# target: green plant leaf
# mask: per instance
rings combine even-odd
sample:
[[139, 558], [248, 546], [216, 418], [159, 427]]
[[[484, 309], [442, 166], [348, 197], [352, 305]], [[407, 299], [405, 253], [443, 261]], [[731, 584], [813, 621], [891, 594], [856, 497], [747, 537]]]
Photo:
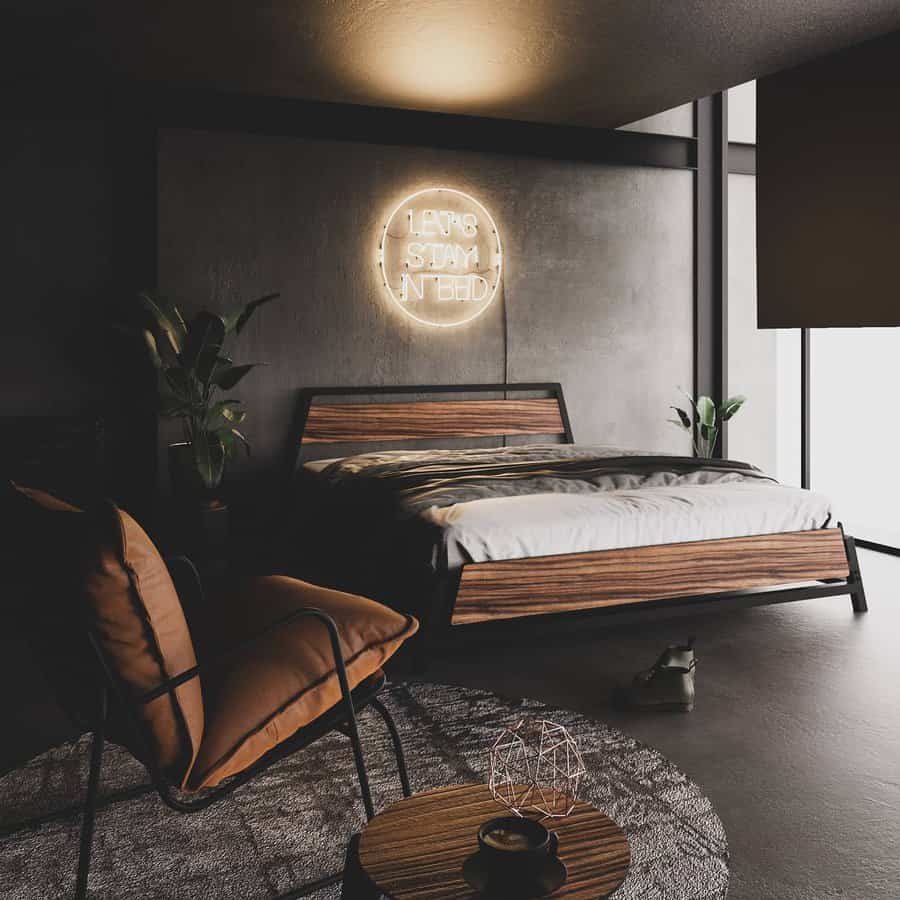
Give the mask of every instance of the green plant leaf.
[[249, 458], [251, 451], [250, 445], [245, 436], [236, 428], [232, 428], [231, 433], [237, 438], [238, 438], [243, 445]]
[[162, 371], [161, 387], [166, 388], [187, 403], [199, 402], [199, 395], [195, 388], [195, 384], [192, 380], [190, 374], [178, 366], [167, 366]]
[[699, 428], [700, 435], [699, 448], [699, 455], [703, 458], [712, 458], [714, 453], [718, 436], [718, 427], [711, 427], [701, 424]]
[[224, 428], [222, 429], [216, 429], [215, 432], [222, 444], [226, 461], [227, 460], [233, 458], [235, 447], [235, 441], [234, 437], [231, 433], [230, 429]]
[[157, 369], [163, 368], [163, 362], [159, 353], [155, 337], [148, 329], [142, 329], [142, 336], [148, 351], [148, 354], [153, 365]]
[[246, 417], [246, 413], [241, 409], [242, 401], [235, 399], [226, 399], [215, 403], [210, 407], [207, 416], [207, 420], [210, 425], [214, 425], [219, 417], [224, 418], [229, 423], [228, 428], [232, 425], [243, 421]]
[[222, 416], [233, 426], [240, 424], [246, 419], [246, 412], [242, 410], [225, 407], [222, 411]]
[[158, 384], [159, 412], [163, 417], [172, 418], [190, 415], [192, 407], [192, 402], [189, 392], [183, 392], [176, 388], [169, 376], [167, 369], [158, 370]]
[[692, 410], [695, 409], [696, 404], [694, 399], [692, 395], [688, 392], [679, 386], [678, 389], [682, 394], [688, 401], [688, 408]]
[[208, 490], [214, 490], [219, 487], [224, 470], [225, 454], [225, 448], [219, 435], [214, 432], [199, 429], [194, 433], [192, 442], [195, 463], [199, 474], [204, 485]]
[[280, 293], [271, 293], [248, 303], [239, 309], [224, 317], [226, 329], [226, 334], [234, 331], [239, 334], [257, 309], [263, 305], [279, 297]]
[[220, 373], [232, 367], [232, 360], [228, 357], [220, 355], [218, 356], [211, 375], [210, 382], [212, 384], [218, 384], [217, 380]]
[[146, 310], [150, 313], [160, 330], [166, 337], [174, 352], [180, 355], [187, 337], [187, 329], [183, 319], [177, 307], [155, 294], [146, 291], [139, 294], [139, 299]]
[[232, 457], [236, 446], [236, 439], [243, 445], [248, 456], [250, 455], [250, 446], [243, 434], [235, 428], [231, 427], [216, 429], [216, 433], [221, 439], [229, 458]]
[[727, 400], [722, 406], [720, 410], [720, 414], [722, 421], [727, 421], [735, 415], [746, 401], [746, 397], [742, 395], [736, 395]]
[[243, 365], [226, 367], [219, 367], [214, 370], [211, 381], [223, 390], [230, 390], [252, 370], [258, 364], [247, 364]]
[[161, 393], [159, 411], [160, 415], [166, 418], [174, 418], [191, 415], [191, 406], [186, 404], [174, 395]]
[[209, 383], [218, 359], [225, 335], [225, 323], [219, 316], [203, 311], [196, 316], [190, 324], [181, 360], [185, 367], [193, 370], [199, 381], [205, 385]]
[[691, 419], [687, 412], [680, 408], [672, 406], [669, 408], [674, 409], [679, 418], [680, 422], [675, 422], [686, 430], [690, 430], [692, 425]]
[[716, 408], [714, 403], [709, 397], [704, 395], [698, 398], [696, 402], [696, 408], [700, 424], [709, 427], [715, 426], [716, 414]]

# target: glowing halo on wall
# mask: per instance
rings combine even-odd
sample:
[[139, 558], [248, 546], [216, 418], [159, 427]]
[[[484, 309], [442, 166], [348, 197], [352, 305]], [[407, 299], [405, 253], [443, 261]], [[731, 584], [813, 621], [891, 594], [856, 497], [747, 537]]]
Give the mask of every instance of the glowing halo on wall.
[[411, 194], [398, 203], [387, 218], [380, 237], [377, 258], [385, 289], [392, 301], [409, 317], [422, 324], [443, 327], [453, 327], [472, 321], [485, 312], [497, 295], [502, 275], [502, 245], [496, 224], [487, 209], [471, 195], [452, 188], [432, 187]]

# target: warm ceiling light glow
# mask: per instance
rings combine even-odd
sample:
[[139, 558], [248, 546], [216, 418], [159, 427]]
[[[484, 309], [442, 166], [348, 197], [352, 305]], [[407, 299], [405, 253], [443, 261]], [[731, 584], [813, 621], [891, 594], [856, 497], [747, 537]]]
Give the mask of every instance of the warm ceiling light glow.
[[502, 270], [502, 247], [497, 226], [485, 207], [472, 196], [452, 188], [439, 187], [420, 190], [403, 199], [388, 215], [379, 240], [377, 259], [385, 289], [391, 299], [407, 316], [423, 324], [447, 327], [464, 324], [480, 316], [490, 305], [498, 291]]
[[325, 43], [320, 52], [323, 61], [352, 96], [361, 91], [370, 96], [375, 91], [386, 105], [415, 108], [488, 113], [512, 100], [528, 98], [558, 75], [562, 44], [546, 10], [519, 6], [512, 12], [503, 4], [486, 3], [481, 0], [435, 0], [426, 4], [415, 2], [381, 3], [367, 15], [347, 16], [337, 30], [318, 35]]

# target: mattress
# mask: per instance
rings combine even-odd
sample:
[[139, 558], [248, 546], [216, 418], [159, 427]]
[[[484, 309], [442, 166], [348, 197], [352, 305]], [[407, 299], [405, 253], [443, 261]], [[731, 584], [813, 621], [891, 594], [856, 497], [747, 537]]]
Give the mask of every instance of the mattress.
[[401, 554], [404, 542], [417, 557], [426, 552], [430, 566], [455, 567], [468, 563], [815, 529], [827, 526], [832, 520], [830, 501], [819, 493], [782, 485], [750, 464], [725, 460], [705, 460], [603, 446], [537, 444], [495, 449], [453, 451], [439, 450], [393, 451], [305, 463], [304, 471], [316, 481], [333, 514], [347, 527], [338, 529], [344, 534], [367, 534]]

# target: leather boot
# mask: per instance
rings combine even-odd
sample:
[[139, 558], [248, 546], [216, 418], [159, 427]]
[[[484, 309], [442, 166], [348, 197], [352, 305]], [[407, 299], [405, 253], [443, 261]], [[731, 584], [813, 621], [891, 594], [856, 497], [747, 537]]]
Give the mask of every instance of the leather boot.
[[669, 645], [652, 667], [638, 673], [630, 684], [617, 687], [613, 696], [613, 704], [619, 708], [632, 709], [690, 712], [693, 708], [695, 696], [694, 673], [696, 661], [692, 638], [684, 645]]

